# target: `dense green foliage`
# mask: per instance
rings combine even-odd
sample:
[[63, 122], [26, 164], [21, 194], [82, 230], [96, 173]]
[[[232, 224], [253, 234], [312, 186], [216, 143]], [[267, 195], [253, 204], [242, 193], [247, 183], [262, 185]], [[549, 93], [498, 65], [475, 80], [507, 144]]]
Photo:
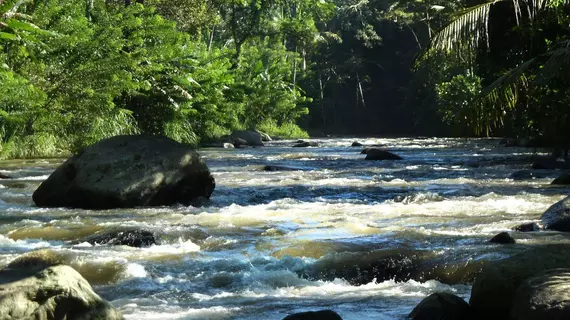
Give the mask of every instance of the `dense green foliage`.
[[51, 156], [76, 150], [107, 136], [134, 133], [161, 134], [191, 144], [218, 138], [234, 130], [253, 128], [284, 137], [307, 137], [298, 124], [311, 132], [365, 134], [508, 135], [541, 139], [557, 147], [567, 146], [570, 127], [567, 74], [570, 67], [569, 10], [567, 1], [526, 2], [498, 1], [478, 4], [472, 1], [314, 0], [105, 0], [0, 0], [0, 156], [7, 157]]

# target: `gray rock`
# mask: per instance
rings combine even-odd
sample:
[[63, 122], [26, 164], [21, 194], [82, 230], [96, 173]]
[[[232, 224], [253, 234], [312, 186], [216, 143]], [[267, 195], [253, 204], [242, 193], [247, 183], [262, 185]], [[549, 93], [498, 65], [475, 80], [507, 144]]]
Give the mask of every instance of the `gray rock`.
[[155, 236], [152, 232], [144, 230], [135, 229], [131, 230], [125, 229], [127, 230], [120, 230], [104, 232], [101, 234], [96, 234], [77, 242], [86, 242], [95, 245], [122, 245], [134, 247], [148, 247], [157, 243]]
[[408, 317], [414, 320], [462, 320], [468, 318], [470, 314], [470, 309], [469, 305], [466, 301], [459, 297], [449, 293], [434, 293], [421, 301], [413, 310]]
[[240, 138], [235, 137], [237, 138], [233, 138], [232, 140], [234, 147], [238, 147], [237, 148], [244, 146], [249, 146], [249, 142], [244, 139]]
[[520, 232], [531, 232], [538, 231], [541, 229], [539, 225], [538, 224], [533, 222], [534, 223], [530, 223], [522, 224], [513, 228], [512, 229], [512, 230]]
[[570, 185], [570, 175], [569, 173], [565, 173], [554, 180], [551, 184], [554, 185]]
[[236, 131], [231, 134], [231, 139], [237, 147], [236, 139], [242, 139], [247, 142], [246, 143], [247, 145], [254, 146], [263, 146], [263, 139], [261, 134], [257, 132], [248, 130], [244, 130], [246, 131]]
[[403, 159], [399, 156], [388, 151], [374, 148], [367, 150], [367, 155], [365, 159], [366, 160], [401, 160]]
[[534, 276], [524, 281], [517, 290], [513, 305], [511, 311], [511, 318], [515, 320], [536, 320], [540, 319], [557, 320], [565, 320], [570, 319], [570, 269], [552, 269]]
[[331, 310], [323, 310], [319, 311], [315, 311], [299, 313], [293, 314], [286, 317], [282, 320], [342, 320], [342, 318], [335, 312]]
[[122, 315], [106, 301], [99, 297], [92, 289], [89, 283], [71, 267], [62, 265], [48, 267], [42, 266], [21, 266], [0, 270], [0, 319], [48, 319], [93, 320], [101, 319], [112, 320], [124, 319]]
[[536, 274], [550, 269], [566, 267], [570, 265], [570, 247], [566, 245], [548, 245], [536, 247], [506, 259], [500, 260], [490, 264], [484, 267], [480, 275], [476, 278], [471, 291], [470, 305], [474, 311], [481, 315], [481, 319], [508, 319], [510, 311], [514, 301], [517, 290], [523, 281]]
[[362, 147], [363, 145], [363, 144], [357, 141], [354, 141], [351, 146], [354, 147]]
[[560, 231], [570, 231], [570, 196], [556, 203], [547, 209], [543, 214], [541, 218], [541, 221], [545, 229], [555, 230]]
[[501, 244], [515, 244], [516, 242], [514, 238], [512, 238], [508, 232], [501, 232], [489, 240], [490, 243]]
[[272, 138], [267, 134], [258, 130], [252, 130], [255, 132], [259, 133], [261, 136], [263, 142], [267, 142], [272, 141]]
[[223, 146], [223, 148], [230, 149], [232, 149], [236, 147], [231, 143], [224, 143]]
[[293, 145], [293, 147], [317, 147], [320, 145], [316, 142], [311, 142], [306, 141]]
[[11, 179], [11, 177], [5, 174], [1, 173], [0, 174], [0, 179]]
[[41, 207], [70, 207], [92, 209], [104, 209], [125, 207], [170, 205], [175, 203], [190, 204], [196, 199], [209, 198], [215, 187], [215, 182], [207, 167], [196, 152], [188, 146], [165, 137], [151, 136], [119, 136], [103, 140], [89, 147], [81, 153], [70, 158], [52, 173], [50, 177], [40, 185], [33, 195], [34, 202]]

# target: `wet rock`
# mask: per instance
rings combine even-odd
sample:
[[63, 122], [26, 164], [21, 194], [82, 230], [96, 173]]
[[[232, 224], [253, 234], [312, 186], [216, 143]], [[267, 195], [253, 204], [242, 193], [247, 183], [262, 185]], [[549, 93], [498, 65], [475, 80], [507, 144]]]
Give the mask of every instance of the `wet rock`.
[[69, 266], [61, 265], [47, 267], [43, 266], [31, 266], [16, 266], [7, 268], [0, 271], [0, 318], [5, 319], [97, 319], [115, 320], [123, 319], [122, 315], [108, 302], [99, 297], [92, 289], [90, 285], [79, 273]]
[[570, 231], [570, 196], [556, 203], [547, 209], [543, 214], [541, 218], [541, 222], [545, 229], [560, 231]]
[[342, 318], [335, 312], [331, 310], [323, 310], [319, 311], [314, 311], [298, 313], [293, 314], [286, 317], [282, 320], [342, 320]]
[[515, 244], [516, 242], [514, 238], [512, 238], [508, 232], [501, 232], [489, 240], [490, 243], [501, 244]]
[[566, 267], [570, 265], [570, 247], [566, 245], [548, 245], [534, 248], [518, 254], [509, 258], [497, 261], [484, 267], [481, 274], [476, 278], [471, 291], [470, 305], [477, 313], [481, 315], [481, 319], [508, 319], [510, 311], [514, 301], [517, 290], [523, 281], [536, 274], [550, 269]]
[[413, 310], [408, 317], [414, 320], [462, 320], [470, 317], [470, 309], [469, 305], [466, 301], [459, 297], [449, 293], [434, 293], [421, 301]]
[[516, 181], [529, 180], [536, 179], [545, 178], [549, 176], [549, 174], [550, 173], [533, 170], [522, 170], [514, 172], [510, 175], [509, 174], [509, 179], [515, 180]]
[[554, 158], [540, 158], [536, 160], [535, 161], [532, 166], [533, 169], [545, 169], [549, 170], [562, 169], [570, 169], [570, 164], [562, 160], [558, 160]]
[[0, 179], [12, 179], [11, 177], [5, 174], [1, 173], [0, 174]]
[[385, 150], [378, 149], [372, 148], [367, 151], [367, 155], [365, 159], [366, 160], [401, 160], [403, 159], [399, 156]]
[[538, 224], [533, 222], [534, 223], [530, 223], [522, 224], [513, 228], [512, 230], [520, 232], [531, 232], [538, 231], [541, 229], [539, 225]]
[[189, 204], [200, 198], [209, 198], [215, 187], [215, 182], [206, 165], [197, 153], [189, 147], [166, 137], [150, 136], [116, 136], [99, 142], [89, 147], [85, 151], [68, 159], [45, 180], [33, 194], [33, 200], [39, 207], [69, 207], [91, 209], [104, 209], [143, 206], [154, 206], [171, 205], [176, 203]]
[[267, 142], [272, 141], [272, 138], [267, 134], [261, 131], [257, 130], [252, 130], [255, 132], [261, 135], [262, 141], [263, 142]]
[[317, 147], [320, 145], [316, 142], [305, 141], [294, 145], [292, 146], [294, 147]]
[[513, 305], [511, 311], [511, 318], [515, 320], [534, 320], [538, 319], [559, 320], [565, 320], [570, 319], [570, 269], [555, 269], [543, 272], [524, 281], [517, 290]]
[[122, 245], [139, 248], [144, 247], [148, 247], [157, 243], [155, 236], [152, 232], [144, 230], [138, 230], [128, 230], [114, 231], [106, 232], [102, 234], [97, 234], [86, 238], [80, 241], [80, 243], [87, 242], [93, 245]]
[[405, 281], [412, 280], [424, 282], [430, 280], [437, 280], [443, 283], [450, 284], [467, 283], [473, 281], [487, 260], [481, 259], [475, 261], [469, 257], [453, 257], [448, 255], [442, 256], [427, 250], [413, 250], [401, 248], [359, 252], [346, 252], [329, 254], [321, 258], [299, 274], [310, 279], [331, 281], [337, 278], [345, 280], [353, 285], [360, 285], [367, 284], [373, 281], [381, 282], [386, 280]]
[[363, 144], [357, 141], [354, 141], [351, 146], [352, 147], [362, 147], [363, 145]]
[[551, 184], [554, 185], [570, 185], [570, 173], [565, 173], [554, 180]]
[[[259, 146], [263, 146], [263, 138], [261, 134], [257, 132], [248, 130], [244, 130], [246, 131], [236, 131], [231, 134], [230, 137], [234, 145], [240, 145]], [[239, 143], [236, 142], [239, 141]], [[245, 141], [245, 143], [242, 142]]]
[[364, 148], [361, 152], [361, 154], [368, 154], [368, 153], [371, 148]]
[[244, 146], [249, 146], [248, 142], [244, 139], [240, 138], [233, 138], [232, 140], [232, 144], [236, 147], [238, 148]]
[[278, 171], [297, 171], [304, 170], [301, 168], [297, 168], [284, 166], [274, 165], [267, 165], [263, 167], [263, 171], [267, 171], [271, 172]]

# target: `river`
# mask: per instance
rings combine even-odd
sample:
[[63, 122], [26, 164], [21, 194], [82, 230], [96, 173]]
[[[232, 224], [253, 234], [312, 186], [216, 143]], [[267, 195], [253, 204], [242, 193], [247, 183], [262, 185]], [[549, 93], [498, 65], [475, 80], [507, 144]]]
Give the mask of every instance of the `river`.
[[[546, 173], [544, 178], [515, 181], [508, 176], [528, 167], [534, 150], [503, 147], [494, 139], [452, 139], [372, 138], [358, 140], [368, 145], [380, 145], [402, 156], [402, 161], [365, 161], [360, 148], [349, 147], [354, 139], [322, 139], [318, 148], [291, 148], [293, 141], [273, 142], [262, 148], [242, 149], [204, 149], [199, 151], [216, 178], [216, 188], [210, 202], [201, 207], [182, 206], [95, 211], [63, 209], [42, 209], [34, 206], [30, 195], [62, 160], [25, 160], [0, 162], [1, 171], [15, 178], [0, 181], [0, 267], [27, 252], [38, 250], [74, 267], [93, 284], [97, 292], [122, 311], [127, 319], [283, 319], [288, 313], [331, 308], [347, 320], [372, 319], [403, 319], [421, 299], [436, 291], [447, 291], [469, 299], [471, 274], [486, 262], [506, 257], [535, 244], [550, 243], [570, 243], [570, 237], [558, 232], [511, 233], [519, 244], [502, 246], [487, 243], [492, 236], [522, 223], [537, 221], [544, 210], [569, 193], [569, 188], [549, 186], [556, 173]], [[155, 232], [162, 244], [146, 248], [98, 246], [73, 242], [100, 231], [118, 227], [137, 227]], [[265, 172], [261, 169], [267, 164], [294, 167], [294, 171]]]

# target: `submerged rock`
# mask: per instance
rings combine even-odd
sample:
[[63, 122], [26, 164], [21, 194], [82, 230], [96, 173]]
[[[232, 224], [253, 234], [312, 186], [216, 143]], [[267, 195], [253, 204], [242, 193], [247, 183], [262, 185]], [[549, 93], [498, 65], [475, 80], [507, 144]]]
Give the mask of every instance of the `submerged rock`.
[[535, 169], [545, 169], [549, 170], [564, 169], [570, 169], [570, 164], [562, 160], [558, 160], [554, 158], [539, 158], [532, 164], [532, 168]]
[[401, 160], [403, 159], [399, 156], [388, 151], [374, 148], [367, 150], [367, 155], [365, 159], [366, 160]]
[[545, 229], [561, 231], [570, 231], [570, 196], [569, 196], [553, 205], [546, 210], [541, 217], [541, 221]]
[[534, 248], [518, 254], [509, 258], [497, 261], [484, 267], [481, 274], [476, 278], [471, 291], [470, 305], [477, 313], [481, 315], [481, 319], [507, 319], [515, 298], [516, 292], [523, 281], [536, 274], [550, 269], [566, 267], [570, 265], [570, 247], [566, 245], [548, 245]]
[[517, 320], [534, 320], [538, 319], [559, 320], [565, 320], [570, 319], [570, 269], [555, 269], [543, 272], [524, 281], [517, 290], [513, 305], [510, 314], [512, 319]]
[[469, 318], [470, 314], [470, 309], [469, 305], [466, 301], [459, 297], [449, 293], [434, 293], [421, 301], [413, 310], [408, 317], [414, 320], [461, 320]]
[[238, 146], [239, 145], [259, 146], [263, 146], [263, 138], [261, 134], [257, 132], [248, 130], [244, 130], [246, 131], [236, 131], [231, 134], [230, 137], [234, 145]]
[[322, 310], [320, 311], [312, 311], [293, 314], [286, 317], [282, 320], [342, 320], [342, 318], [335, 312], [331, 310]]
[[490, 243], [501, 244], [515, 244], [516, 242], [514, 238], [512, 238], [508, 232], [501, 232], [489, 240]]
[[69, 266], [61, 265], [48, 267], [42, 266], [26, 266], [16, 266], [0, 270], [0, 319], [99, 319], [114, 320], [123, 319], [122, 315], [108, 302], [99, 297], [92, 289], [90, 285], [79, 273]]
[[91, 209], [104, 209], [143, 206], [152, 206], [171, 205], [176, 203], [189, 204], [200, 198], [209, 198], [215, 187], [215, 182], [207, 167], [196, 152], [186, 145], [177, 142], [169, 138], [156, 136], [116, 136], [99, 142], [89, 147], [83, 152], [68, 159], [45, 180], [33, 194], [33, 200], [39, 207], [69, 207]]
[[148, 247], [157, 243], [155, 236], [152, 232], [144, 230], [132, 229], [134, 230], [125, 230], [104, 232], [103, 234], [97, 234], [86, 238], [78, 242], [85, 242], [89, 243], [93, 245], [122, 245], [134, 247]]
[[263, 171], [267, 171], [271, 172], [276, 171], [296, 171], [305, 170], [302, 168], [297, 168], [284, 166], [274, 165], [266, 165], [263, 167]]
[[551, 184], [554, 185], [570, 185], [570, 173], [565, 173], [554, 180]]
[[363, 145], [363, 144], [357, 141], [354, 141], [351, 146], [352, 147], [362, 147]]
[[316, 142], [307, 141], [303, 141], [303, 142], [298, 143], [292, 146], [295, 147], [319, 147], [319, 144]]
[[539, 225], [538, 224], [533, 222], [534, 223], [530, 223], [522, 224], [513, 228], [512, 229], [512, 230], [522, 232], [531, 232], [538, 231], [541, 229]]

